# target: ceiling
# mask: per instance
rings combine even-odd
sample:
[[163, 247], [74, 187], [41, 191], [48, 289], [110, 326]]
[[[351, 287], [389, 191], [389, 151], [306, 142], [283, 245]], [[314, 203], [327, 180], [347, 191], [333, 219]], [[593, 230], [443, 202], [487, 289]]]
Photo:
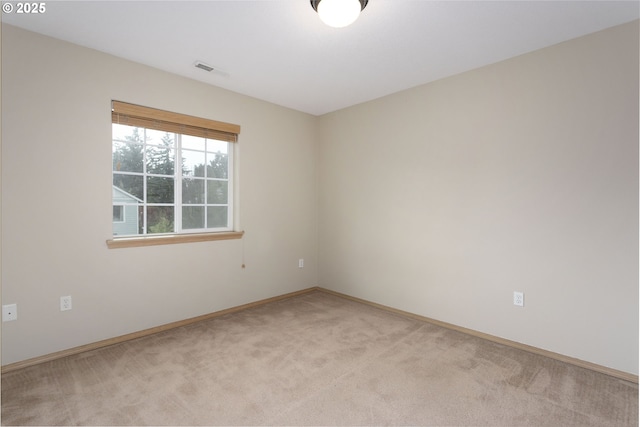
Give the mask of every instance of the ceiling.
[[[94, 49], [313, 115], [320, 115], [522, 54], [639, 18], [640, 5], [639, 1], [481, 1], [371, 0], [355, 24], [341, 29], [329, 28], [321, 22], [308, 0], [162, 1], [49, 1], [43, 14], [2, 13], [3, 22]], [[193, 66], [196, 61], [202, 61], [220, 70], [209, 73]]]

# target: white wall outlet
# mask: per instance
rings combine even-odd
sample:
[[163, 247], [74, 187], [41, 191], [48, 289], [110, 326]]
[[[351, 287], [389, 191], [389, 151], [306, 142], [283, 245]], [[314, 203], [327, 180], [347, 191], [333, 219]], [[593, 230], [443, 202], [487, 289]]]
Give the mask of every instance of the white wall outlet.
[[524, 305], [524, 294], [525, 293], [521, 292], [514, 291], [513, 298], [513, 304], [517, 306], [523, 307]]
[[3, 305], [2, 308], [2, 321], [4, 322], [17, 320], [17, 304], [10, 304], [8, 305]]
[[71, 310], [72, 308], [72, 300], [71, 296], [62, 296], [64, 297], [60, 297], [60, 311], [64, 311]]
[[304, 266], [304, 259], [299, 259], [298, 267], [301, 268], [305, 267]]

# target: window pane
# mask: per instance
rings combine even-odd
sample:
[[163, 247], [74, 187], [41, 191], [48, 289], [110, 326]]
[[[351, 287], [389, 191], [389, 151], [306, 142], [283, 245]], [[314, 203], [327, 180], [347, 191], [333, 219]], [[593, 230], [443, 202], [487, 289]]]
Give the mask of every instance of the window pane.
[[226, 204], [228, 199], [228, 182], [226, 181], [207, 180], [207, 204]]
[[229, 151], [228, 150], [229, 143], [225, 141], [221, 141], [209, 139], [207, 141], [207, 151], [212, 153], [219, 152], [225, 154]]
[[182, 149], [187, 149], [205, 151], [205, 139], [200, 137], [193, 136], [187, 135], [181, 135], [181, 143]]
[[175, 148], [175, 134], [169, 133], [165, 131], [161, 131], [150, 129], [146, 129], [145, 132], [146, 140], [147, 144], [164, 146], [165, 147]]
[[227, 207], [219, 207], [207, 207], [207, 228], [214, 228], [227, 227]]
[[207, 177], [212, 178], [220, 178], [224, 179], [228, 178], [228, 157], [226, 154], [216, 153], [214, 154], [208, 154]]
[[182, 208], [182, 229], [201, 229], [205, 227], [204, 222], [204, 218], [205, 208], [198, 206], [190, 206]]
[[183, 176], [188, 176], [205, 177], [205, 152], [199, 152], [186, 150], [182, 150], [182, 158]]
[[112, 155], [113, 171], [132, 172], [143, 172], [143, 151], [144, 147], [142, 144], [114, 142], [112, 146]]
[[147, 203], [174, 203], [174, 178], [152, 177], [147, 177]]
[[174, 164], [175, 154], [173, 149], [165, 147], [148, 147], [146, 160], [147, 166], [147, 173], [153, 174], [170, 175], [174, 175]]
[[113, 205], [114, 213], [112, 228], [113, 235], [135, 235], [140, 233], [141, 225], [140, 217], [138, 213], [139, 207], [138, 205]]
[[115, 173], [113, 175], [113, 202], [130, 203], [138, 203], [142, 202], [144, 198], [143, 177], [136, 175], [127, 175]]
[[112, 124], [112, 139], [125, 142], [131, 142], [144, 143], [144, 128], [139, 128], [134, 126], [130, 126], [117, 124]]
[[182, 186], [182, 202], [185, 204], [205, 204], [205, 180], [201, 179], [192, 179], [184, 178]]
[[147, 208], [147, 218], [148, 232], [149, 234], [160, 233], [167, 233], [174, 232], [174, 206], [151, 206]]

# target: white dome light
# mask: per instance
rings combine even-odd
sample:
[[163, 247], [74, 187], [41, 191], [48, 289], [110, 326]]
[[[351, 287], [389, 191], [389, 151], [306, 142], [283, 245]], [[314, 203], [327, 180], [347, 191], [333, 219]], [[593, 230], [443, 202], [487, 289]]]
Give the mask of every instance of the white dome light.
[[321, 20], [327, 25], [337, 28], [341, 28], [349, 25], [354, 22], [367, 4], [367, 0], [311, 0], [311, 5], [318, 13]]

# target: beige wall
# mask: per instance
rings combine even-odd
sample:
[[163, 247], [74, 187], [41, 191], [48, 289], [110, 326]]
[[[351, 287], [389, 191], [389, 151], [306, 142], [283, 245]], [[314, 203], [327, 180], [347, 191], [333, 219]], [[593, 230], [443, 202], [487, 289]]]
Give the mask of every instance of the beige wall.
[[[638, 374], [638, 21], [327, 115], [320, 118], [319, 285], [368, 300], [631, 373]], [[525, 308], [517, 308], [512, 304], [513, 291], [525, 292]]]
[[[2, 324], [2, 364], [10, 363], [317, 285], [317, 233], [316, 118], [77, 46], [3, 25], [2, 50], [2, 304], [18, 303], [18, 321]], [[242, 240], [109, 250], [104, 242], [111, 237], [110, 143], [110, 101], [114, 99], [238, 124], [242, 127], [239, 144], [240, 228], [247, 232]], [[59, 297], [65, 295], [73, 296], [73, 310], [59, 312]], [[305, 258], [305, 268], [298, 269], [298, 258]]]

